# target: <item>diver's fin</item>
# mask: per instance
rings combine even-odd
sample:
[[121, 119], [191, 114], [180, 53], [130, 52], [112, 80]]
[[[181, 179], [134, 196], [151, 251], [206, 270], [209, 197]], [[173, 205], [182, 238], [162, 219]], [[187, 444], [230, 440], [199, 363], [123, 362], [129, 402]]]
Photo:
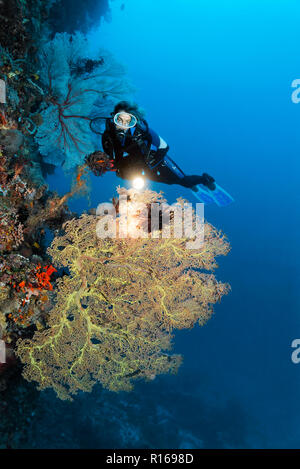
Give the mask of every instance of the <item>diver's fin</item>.
[[216, 188], [214, 191], [210, 192], [211, 195], [214, 199], [216, 204], [220, 207], [224, 207], [234, 202], [234, 199], [230, 194], [217, 184], [216, 183]]
[[200, 202], [207, 204], [209, 204], [213, 202], [215, 203], [220, 207], [224, 207], [235, 201], [234, 200], [233, 197], [229, 194], [222, 188], [218, 185], [216, 183], [216, 187], [214, 191], [212, 191], [206, 187], [199, 185], [195, 186], [198, 188], [198, 192], [196, 192], [192, 191], [196, 198], [197, 197]]
[[194, 196], [202, 203], [206, 204], [207, 205], [213, 203], [214, 203], [214, 199], [212, 198], [208, 192], [201, 187], [199, 186], [195, 186], [198, 188], [198, 192], [192, 191]]

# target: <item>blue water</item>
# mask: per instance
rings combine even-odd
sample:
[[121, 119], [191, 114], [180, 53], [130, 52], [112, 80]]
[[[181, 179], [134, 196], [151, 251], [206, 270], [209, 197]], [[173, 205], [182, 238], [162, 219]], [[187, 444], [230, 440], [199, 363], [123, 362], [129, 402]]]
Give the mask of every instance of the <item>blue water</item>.
[[[129, 399], [143, 408], [143, 391], [145, 405], [172, 413], [171, 421], [184, 435], [182, 444], [191, 447], [258, 447], [277, 448], [300, 447], [299, 417], [300, 413], [300, 366], [291, 362], [291, 341], [300, 336], [299, 295], [299, 231], [300, 105], [293, 104], [291, 97], [293, 80], [300, 77], [299, 55], [300, 33], [300, 6], [297, 0], [229, 0], [225, 2], [220, 0], [126, 0], [124, 9], [119, 8], [123, 2], [116, 0], [112, 3], [112, 22], [91, 33], [95, 45], [109, 49], [127, 68], [128, 76], [137, 89], [135, 100], [145, 109], [148, 122], [170, 145], [170, 155], [187, 174], [209, 173], [234, 196], [236, 202], [228, 208], [206, 207], [206, 219], [226, 233], [233, 248], [228, 257], [219, 259], [218, 279], [231, 283], [232, 291], [215, 309], [215, 314], [205, 327], [176, 333], [175, 351], [184, 355], [184, 362], [178, 376], [161, 378], [158, 392], [157, 383], [139, 385]], [[93, 178], [92, 207], [114, 195], [115, 186], [123, 182], [112, 173], [102, 178]], [[164, 191], [170, 203], [180, 196], [192, 199], [191, 193], [185, 188], [151, 183], [150, 188]], [[144, 431], [159, 432], [160, 428], [145, 411], [143, 423]], [[63, 177], [58, 170], [55, 177], [49, 176], [50, 185], [64, 191], [66, 186]], [[87, 205], [83, 199], [71, 202], [71, 208], [82, 211]], [[169, 447], [176, 446], [179, 439], [170, 432]], [[97, 412], [95, 399], [90, 397], [90, 413]], [[113, 399], [116, 407], [120, 398], [116, 395]], [[160, 439], [149, 439], [154, 446]]]

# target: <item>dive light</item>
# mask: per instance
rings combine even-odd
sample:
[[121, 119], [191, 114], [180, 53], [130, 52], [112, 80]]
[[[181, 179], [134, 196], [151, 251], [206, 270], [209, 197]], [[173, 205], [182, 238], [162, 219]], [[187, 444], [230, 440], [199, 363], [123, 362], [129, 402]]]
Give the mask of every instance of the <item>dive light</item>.
[[145, 181], [144, 178], [139, 176], [139, 177], [134, 178], [132, 182], [133, 188], [137, 190], [141, 190], [144, 186], [145, 185]]

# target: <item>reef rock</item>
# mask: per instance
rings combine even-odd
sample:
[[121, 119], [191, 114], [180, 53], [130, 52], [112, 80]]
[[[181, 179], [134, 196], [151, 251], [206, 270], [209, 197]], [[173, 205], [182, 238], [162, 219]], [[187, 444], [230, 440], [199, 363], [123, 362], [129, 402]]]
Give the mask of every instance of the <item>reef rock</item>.
[[17, 152], [24, 141], [24, 138], [21, 132], [20, 132], [16, 129], [1, 129], [0, 132], [0, 145], [4, 147], [7, 152], [13, 154]]

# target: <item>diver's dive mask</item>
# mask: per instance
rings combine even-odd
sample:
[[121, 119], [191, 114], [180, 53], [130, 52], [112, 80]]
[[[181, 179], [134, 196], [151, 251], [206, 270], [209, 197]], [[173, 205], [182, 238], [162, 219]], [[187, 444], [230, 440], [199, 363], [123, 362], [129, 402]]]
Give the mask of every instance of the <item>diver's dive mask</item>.
[[137, 118], [133, 115], [124, 111], [122, 111], [114, 115], [113, 121], [116, 127], [116, 131], [118, 136], [122, 138], [124, 137], [128, 129], [129, 129], [133, 127], [137, 124]]

